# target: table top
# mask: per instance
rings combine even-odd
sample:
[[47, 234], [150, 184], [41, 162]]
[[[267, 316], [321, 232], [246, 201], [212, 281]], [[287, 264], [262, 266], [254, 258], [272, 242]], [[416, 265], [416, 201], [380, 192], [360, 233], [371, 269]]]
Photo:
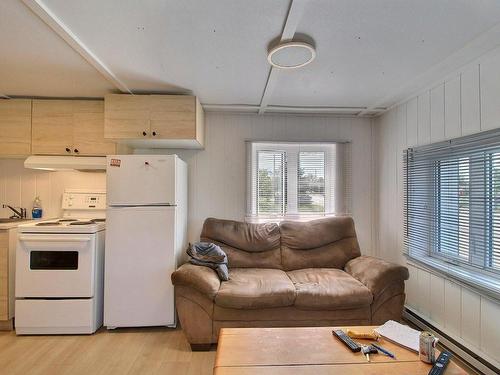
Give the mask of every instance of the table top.
[[[214, 370], [215, 375], [233, 375], [302, 374], [306, 375], [313, 374], [323, 375], [336, 373], [351, 374], [427, 374], [432, 366], [419, 360], [418, 354], [381, 338], [378, 343], [396, 355], [396, 360], [381, 354], [370, 355], [370, 363], [362, 353], [353, 353], [338, 339], [332, 335], [332, 329], [339, 328], [346, 330], [351, 329], [361, 332], [370, 332], [376, 326], [356, 326], [354, 327], [307, 327], [273, 328], [225, 328], [221, 329]], [[452, 362], [447, 367], [446, 374], [467, 374], [464, 370]], [[374, 340], [356, 340], [361, 344], [368, 344]]]

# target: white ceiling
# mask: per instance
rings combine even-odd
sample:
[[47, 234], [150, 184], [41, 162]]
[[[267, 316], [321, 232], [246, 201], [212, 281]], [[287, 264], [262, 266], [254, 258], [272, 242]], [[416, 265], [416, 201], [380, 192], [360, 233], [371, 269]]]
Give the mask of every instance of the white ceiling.
[[105, 92], [113, 89], [112, 85], [104, 79], [94, 68], [81, 58], [79, 54], [74, 51], [56, 34], [51, 30], [19, 0], [0, 0], [0, 94], [11, 95], [44, 96], [63, 97], [67, 96], [82, 97], [102, 97]]
[[[0, 0], [0, 94], [13, 96], [86, 97], [102, 97], [106, 92], [117, 91], [116, 79], [132, 92], [176, 92], [197, 94], [205, 105], [236, 105], [257, 109], [265, 92], [267, 105], [291, 107], [358, 107], [352, 113], [377, 105], [390, 106], [401, 94], [401, 87], [427, 72], [455, 52], [500, 22], [500, 0], [293, 0], [301, 5], [289, 12], [291, 0], [222, 0], [214, 1], [192, 0], [85, 0]], [[317, 58], [312, 64], [300, 70], [274, 71], [266, 90], [270, 69], [265, 57], [270, 43], [280, 36], [286, 23], [288, 29], [312, 38], [317, 48]], [[107, 78], [79, 54], [50, 27], [23, 3], [44, 7], [58, 25], [62, 25], [94, 58], [94, 63], [101, 64], [116, 80]]]

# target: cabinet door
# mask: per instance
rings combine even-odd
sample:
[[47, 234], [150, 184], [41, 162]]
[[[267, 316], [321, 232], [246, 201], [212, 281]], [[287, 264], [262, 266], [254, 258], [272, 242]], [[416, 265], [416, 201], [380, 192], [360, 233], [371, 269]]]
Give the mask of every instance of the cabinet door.
[[73, 143], [73, 101], [69, 100], [33, 100], [32, 123], [32, 154], [56, 155], [71, 154]]
[[105, 101], [104, 137], [107, 139], [129, 139], [150, 138], [149, 105], [149, 95], [130, 95], [112, 94], [106, 96]]
[[8, 231], [4, 230], [0, 230], [0, 321], [9, 319], [9, 246]]
[[196, 98], [192, 96], [172, 95], [151, 95], [150, 117], [151, 121], [151, 134], [153, 138], [164, 139], [196, 139]]
[[101, 100], [75, 100], [73, 103], [73, 153], [80, 155], [106, 155], [115, 153], [116, 147], [114, 142], [104, 139], [104, 102]]
[[31, 152], [31, 100], [27, 99], [2, 99], [0, 102], [0, 155], [10, 156], [23, 155], [29, 155]]

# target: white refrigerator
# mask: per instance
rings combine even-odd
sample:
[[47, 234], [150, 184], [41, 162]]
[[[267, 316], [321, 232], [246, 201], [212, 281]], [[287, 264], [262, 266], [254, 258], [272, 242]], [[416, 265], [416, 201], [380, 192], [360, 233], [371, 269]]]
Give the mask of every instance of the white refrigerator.
[[113, 155], [107, 157], [107, 197], [105, 269], [104, 324], [109, 330], [117, 327], [170, 326], [176, 326], [174, 299], [174, 288], [169, 277], [179, 264], [187, 244], [187, 166], [177, 155]]

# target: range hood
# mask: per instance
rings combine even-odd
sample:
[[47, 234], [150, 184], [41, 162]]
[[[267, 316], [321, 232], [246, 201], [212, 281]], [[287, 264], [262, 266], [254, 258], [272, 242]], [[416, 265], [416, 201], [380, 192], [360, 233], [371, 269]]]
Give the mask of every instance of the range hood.
[[75, 156], [30, 156], [25, 160], [24, 165], [25, 168], [33, 169], [54, 171], [63, 170], [96, 171], [102, 171], [106, 170], [106, 157], [97, 157]]

